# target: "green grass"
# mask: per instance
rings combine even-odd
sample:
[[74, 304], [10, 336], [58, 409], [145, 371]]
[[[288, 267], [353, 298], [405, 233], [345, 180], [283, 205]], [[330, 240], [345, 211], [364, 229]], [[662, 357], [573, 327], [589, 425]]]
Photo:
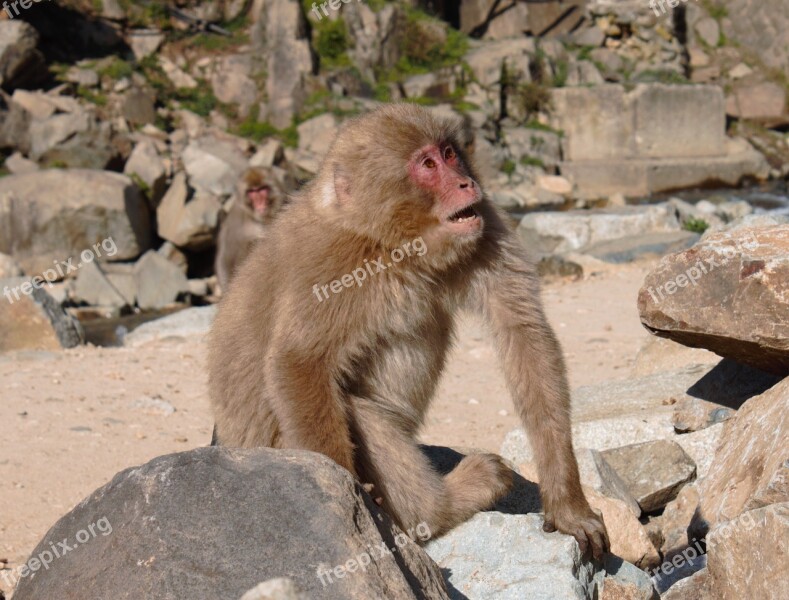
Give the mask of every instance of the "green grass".
[[240, 136], [249, 139], [258, 143], [264, 139], [271, 137], [275, 137], [281, 140], [287, 147], [297, 147], [299, 141], [297, 128], [295, 123], [284, 129], [278, 129], [268, 122], [258, 120], [259, 115], [258, 108], [254, 107], [246, 119], [240, 123], [235, 129], [235, 133]]
[[95, 92], [89, 89], [81, 87], [77, 87], [76, 92], [77, 96], [98, 106], [102, 107], [107, 105], [108, 99], [106, 95], [100, 92]]
[[314, 23], [313, 39], [316, 52], [326, 67], [331, 68], [346, 66], [350, 66], [351, 62], [348, 51], [352, 46], [346, 23], [341, 17], [333, 21], [326, 19]]
[[502, 164], [499, 170], [509, 176], [513, 175], [515, 171], [517, 166], [515, 162], [511, 160], [507, 159]]
[[692, 232], [702, 234], [709, 228], [709, 224], [705, 220], [693, 217], [691, 218], [683, 224], [683, 229]]
[[115, 56], [110, 63], [99, 71], [99, 75], [103, 77], [107, 77], [115, 81], [117, 81], [131, 76], [134, 71], [133, 65], [129, 62]]
[[525, 166], [534, 166], [538, 167], [543, 168], [545, 167], [544, 162], [540, 159], [535, 157], [529, 156], [522, 156], [519, 163]]

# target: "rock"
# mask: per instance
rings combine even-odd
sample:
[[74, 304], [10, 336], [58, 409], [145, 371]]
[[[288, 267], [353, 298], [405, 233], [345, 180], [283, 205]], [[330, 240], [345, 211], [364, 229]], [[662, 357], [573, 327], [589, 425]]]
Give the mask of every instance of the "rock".
[[555, 255], [542, 256], [537, 265], [538, 274], [542, 277], [570, 277], [574, 279], [579, 279], [583, 277], [584, 271], [583, 265], [565, 256]]
[[[97, 530], [77, 551], [65, 554], [32, 577], [22, 579], [15, 593], [17, 600], [36, 598], [80, 598], [91, 600], [128, 596], [165, 598], [176, 589], [178, 597], [200, 600], [240, 597], [263, 580], [288, 576], [307, 597], [343, 600], [350, 598], [449, 599], [440, 571], [420, 548], [396, 528], [346, 471], [324, 456], [299, 450], [200, 448], [192, 451], [157, 458], [147, 464], [123, 471], [56, 523], [32, 555], [50, 550], [50, 540], [78, 539], [76, 531], [93, 522]], [[123, 551], [117, 551], [118, 536], [123, 538]], [[194, 543], [195, 532], [201, 532], [202, 543]]]
[[74, 347], [83, 343], [84, 336], [80, 324], [67, 314], [57, 302], [49, 295], [40, 282], [38, 289], [33, 286], [31, 281], [23, 278], [0, 279], [0, 288], [4, 297], [0, 298], [0, 353], [22, 350], [57, 350]]
[[247, 162], [246, 158], [236, 145], [212, 136], [206, 136], [190, 143], [183, 153], [182, 160], [191, 185], [196, 188], [200, 188], [216, 196], [229, 196], [234, 192], [236, 184], [241, 178], [247, 167]]
[[158, 59], [159, 65], [163, 71], [175, 88], [184, 89], [194, 89], [198, 87], [198, 82], [189, 74], [180, 68], [176, 63], [164, 56], [159, 55]]
[[124, 173], [133, 178], [137, 177], [149, 190], [150, 198], [154, 205], [158, 204], [165, 191], [167, 172], [165, 165], [156, 148], [156, 144], [151, 141], [145, 140], [136, 145], [124, 167]]
[[6, 90], [12, 90], [18, 87], [29, 86], [43, 81], [47, 75], [47, 69], [43, 55], [37, 48], [39, 34], [28, 22], [21, 20], [0, 20], [0, 85]]
[[698, 484], [694, 483], [683, 486], [676, 498], [667, 504], [663, 513], [655, 519], [661, 534], [660, 552], [665, 556], [672, 555], [695, 543], [698, 539], [688, 537], [687, 531], [697, 507], [699, 499]]
[[605, 85], [588, 88], [567, 87], [553, 90], [555, 128], [565, 132], [563, 140], [565, 161], [596, 160], [618, 158], [648, 158], [707, 157], [720, 156], [725, 146], [725, 121], [723, 95], [719, 87], [702, 85], [674, 86], [659, 84], [638, 84], [633, 91], [627, 92], [622, 85]]
[[66, 73], [65, 80], [80, 87], [94, 88], [99, 85], [99, 76], [97, 72], [91, 69], [72, 67]]
[[284, 158], [284, 149], [282, 145], [278, 140], [272, 139], [268, 139], [260, 146], [255, 154], [250, 158], [249, 167], [268, 168], [280, 164]]
[[731, 116], [742, 119], [762, 120], [781, 119], [786, 113], [786, 89], [779, 85], [771, 82], [765, 82], [756, 84], [750, 83], [737, 86], [727, 100], [726, 105], [726, 112]]
[[675, 430], [679, 433], [685, 433], [700, 430], [718, 423], [722, 423], [735, 415], [735, 410], [718, 404], [693, 398], [684, 398], [675, 405], [673, 417], [673, 422]]
[[707, 350], [687, 347], [671, 340], [650, 336], [645, 341], [635, 358], [631, 374], [638, 377], [658, 374], [665, 372], [677, 371], [690, 365], [715, 365], [721, 362], [721, 357]]
[[118, 290], [95, 262], [91, 262], [84, 265], [80, 270], [75, 281], [72, 292], [72, 297], [77, 303], [83, 302], [89, 305], [107, 307], [122, 308], [131, 305], [125, 296]]
[[700, 235], [687, 231], [674, 231], [670, 232], [657, 232], [625, 237], [613, 240], [603, 241], [588, 245], [578, 251], [603, 261], [616, 264], [627, 263], [647, 258], [655, 258], [690, 248], [700, 239]]
[[241, 600], [308, 600], [304, 595], [300, 593], [296, 585], [291, 578], [279, 577], [262, 583], [250, 590], [241, 597]]
[[35, 120], [31, 123], [29, 131], [31, 143], [31, 158], [38, 160], [48, 151], [78, 134], [87, 131], [91, 128], [91, 119], [87, 112], [83, 111], [75, 114], [56, 114], [44, 120]]
[[260, 116], [266, 119], [274, 126], [281, 129], [291, 126], [294, 117], [302, 108], [307, 95], [305, 87], [306, 77], [314, 72], [316, 66], [313, 61], [309, 43], [309, 30], [303, 10], [297, 0], [272, 0], [267, 3], [266, 18], [257, 23], [262, 35], [265, 52], [261, 55], [267, 57], [266, 66], [266, 95], [267, 99], [266, 112]]
[[605, 32], [595, 25], [592, 26], [581, 28], [571, 34], [571, 38], [574, 44], [583, 47], [598, 47], [602, 45], [605, 40]]
[[155, 95], [148, 91], [135, 86], [128, 90], [124, 95], [122, 108], [123, 116], [132, 126], [154, 123], [156, 117], [155, 104]]
[[750, 0], [727, 0], [726, 5], [727, 18], [722, 21], [724, 33], [728, 39], [738, 42], [741, 46], [753, 52], [770, 67], [786, 71], [789, 57], [789, 14], [786, 13], [784, 0], [765, 0], [761, 2]]
[[627, 562], [615, 557], [607, 557], [605, 564], [606, 575], [602, 582], [602, 589], [599, 596], [599, 600], [658, 600], [658, 595], [646, 573]]
[[717, 21], [711, 17], [706, 17], [697, 22], [694, 26], [695, 32], [704, 43], [708, 46], [714, 48], [718, 46], [720, 38], [720, 28]]
[[490, 39], [495, 40], [519, 36], [528, 30], [528, 11], [527, 7], [517, 4], [512, 5], [503, 10], [497, 10], [495, 0], [473, 0], [460, 3], [460, 30], [466, 34], [483, 35], [484, 39]]
[[535, 36], [559, 36], [575, 30], [584, 19], [585, 0], [570, 0], [566, 2], [558, 0], [543, 2], [529, 7], [528, 16], [529, 31]]
[[201, 190], [196, 193], [194, 198], [188, 199], [189, 192], [184, 173], [180, 172], [176, 175], [170, 188], [165, 195], [157, 209], [158, 232], [161, 237], [173, 243], [176, 247], [194, 250], [201, 250], [213, 245], [222, 206], [216, 197], [211, 194]]
[[557, 195], [569, 198], [572, 194], [573, 188], [572, 183], [565, 178], [560, 176], [544, 175], [539, 175], [536, 182], [538, 187], [542, 189]]
[[17, 89], [12, 96], [12, 101], [30, 113], [33, 118], [39, 120], [44, 120], [50, 117], [56, 112], [57, 108], [56, 104], [52, 101], [49, 95], [39, 91], [32, 91]]
[[540, 598], [555, 600], [592, 598], [595, 586], [593, 565], [583, 561], [577, 543], [572, 537], [557, 533], [548, 534], [542, 531], [543, 520], [541, 515], [508, 515], [497, 512], [483, 512], [476, 515], [441, 538], [428, 543], [425, 549], [447, 575], [452, 598], [474, 600], [493, 598], [509, 599]]
[[585, 489], [585, 493], [592, 508], [602, 513], [604, 522], [608, 531], [612, 554], [641, 568], [651, 567], [659, 563], [660, 555], [650, 539], [644, 527], [633, 513], [630, 506], [623, 501], [605, 496], [593, 491]]
[[789, 598], [789, 579], [786, 575], [786, 567], [789, 554], [789, 501], [746, 512], [732, 521], [718, 524], [707, 536], [707, 566], [709, 574], [708, 584], [712, 597], [721, 600], [739, 600], [743, 598]]
[[21, 174], [39, 171], [40, 169], [37, 163], [26, 158], [19, 152], [15, 152], [5, 160], [5, 167], [13, 174]]
[[658, 440], [602, 451], [601, 456], [620, 477], [643, 511], [652, 512], [660, 509], [676, 497], [683, 485], [695, 479], [696, 475], [696, 465], [678, 444], [669, 440]]
[[603, 84], [605, 80], [593, 62], [587, 60], [573, 61], [570, 62], [568, 69], [567, 82], [567, 86], [594, 86]]
[[186, 277], [178, 267], [156, 252], [150, 249], [136, 262], [135, 271], [138, 307], [143, 310], [155, 310], [163, 308], [175, 302], [180, 294], [188, 291], [188, 283]]
[[402, 6], [388, 4], [375, 12], [365, 3], [344, 6], [343, 13], [350, 37], [354, 42], [353, 47], [349, 52], [354, 65], [365, 79], [374, 82], [376, 69], [388, 70], [395, 66], [402, 55], [406, 16]]
[[132, 29], [128, 35], [129, 45], [134, 55], [135, 59], [139, 61], [157, 52], [165, 40], [164, 34], [160, 31], [156, 29]]
[[72, 256], [76, 265], [82, 252], [92, 251], [100, 261], [133, 259], [150, 247], [151, 239], [150, 221], [147, 204], [129, 178], [121, 174], [86, 170], [52, 170], [0, 178], [0, 252], [12, 255], [26, 273], [42, 273], [52, 268], [54, 258], [64, 262]]
[[539, 162], [548, 169], [557, 167], [561, 160], [561, 144], [559, 135], [553, 132], [521, 127], [504, 129], [503, 134], [514, 162], [521, 164], [525, 161]]
[[337, 134], [338, 124], [336, 117], [330, 113], [325, 113], [301, 123], [297, 128], [300, 142], [299, 146], [300, 150], [312, 153], [322, 157], [326, 155]]
[[23, 275], [23, 272], [19, 266], [12, 257], [5, 254], [0, 253], [0, 279], [14, 278]]
[[252, 68], [252, 59], [250, 55], [239, 54], [220, 57], [217, 61], [211, 80], [212, 88], [217, 99], [221, 102], [237, 106], [239, 111], [239, 116], [245, 118], [258, 99], [257, 85], [251, 76]]
[[675, 216], [663, 204], [641, 207], [624, 207], [571, 211], [559, 213], [537, 213], [527, 214], [522, 220], [517, 230], [524, 243], [534, 251], [546, 254], [574, 251], [599, 242], [656, 232], [678, 231], [679, 226]]
[[500, 82], [502, 66], [506, 64], [508, 72], [516, 79], [526, 82], [530, 81], [529, 69], [530, 59], [536, 52], [536, 46], [534, 40], [529, 38], [522, 38], [497, 41], [483, 44], [472, 50], [465, 56], [465, 60], [471, 69], [477, 82], [484, 87], [491, 87]]
[[648, 275], [639, 294], [639, 310], [642, 322], [651, 332], [693, 347], [702, 347], [760, 369], [782, 375], [789, 374], [789, 305], [783, 300], [789, 288], [789, 226], [747, 228], [710, 235], [690, 250], [664, 258], [655, 270]]
[[139, 326], [127, 335], [124, 341], [125, 346], [134, 348], [142, 346], [151, 342], [163, 340], [169, 338], [180, 338], [203, 337], [208, 333], [216, 313], [216, 306], [189, 308], [149, 322]]
[[785, 379], [763, 394], [746, 402], [740, 409], [735, 417], [723, 425], [724, 429], [713, 464], [707, 476], [699, 482], [700, 504], [691, 526], [691, 534], [700, 539], [711, 528], [717, 524], [734, 519], [746, 511], [753, 510], [773, 503], [789, 501], [789, 448], [786, 443], [789, 438], [789, 379]]
[[188, 270], [188, 257], [171, 242], [167, 241], [156, 251], [174, 264], [186, 275]]
[[592, 489], [601, 495], [618, 500], [624, 503], [635, 517], [639, 517], [642, 511], [625, 483], [617, 473], [598, 451], [589, 449], [579, 448], [575, 452], [578, 463], [582, 484]]
[[661, 600], [718, 600], [710, 597], [709, 586], [709, 575], [707, 569], [703, 568], [689, 577], [678, 581], [668, 589], [665, 593], [660, 596]]

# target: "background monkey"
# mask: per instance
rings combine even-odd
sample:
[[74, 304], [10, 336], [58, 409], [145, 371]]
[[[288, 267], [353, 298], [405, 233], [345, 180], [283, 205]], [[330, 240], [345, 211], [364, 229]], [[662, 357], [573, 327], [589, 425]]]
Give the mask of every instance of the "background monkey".
[[[572, 448], [569, 392], [561, 349], [543, 313], [535, 269], [504, 220], [486, 197], [459, 143], [456, 128], [414, 105], [394, 104], [348, 122], [342, 130], [316, 176], [240, 269], [235, 283], [222, 303], [210, 337], [209, 388], [219, 444], [246, 447], [300, 448], [324, 453], [364, 482], [371, 482], [385, 509], [404, 530], [426, 521], [434, 533], [444, 532], [491, 505], [510, 490], [510, 471], [496, 454], [467, 455], [449, 475], [439, 476], [417, 445], [416, 436], [442, 371], [453, 333], [454, 313], [462, 307], [474, 309], [485, 318], [495, 337], [513, 401], [532, 440], [540, 478], [546, 530], [569, 533], [598, 557], [609, 547], [605, 527], [584, 498]], [[413, 255], [357, 285], [318, 303], [312, 286], [339, 278], [419, 237], [428, 249], [422, 256]]]
[[272, 174], [266, 174], [262, 169], [252, 168], [247, 171], [242, 180], [238, 183], [231, 208], [220, 229], [215, 268], [222, 291], [226, 293], [230, 281], [236, 270], [249, 254], [253, 247], [263, 236], [268, 226], [283, 204], [283, 191]]

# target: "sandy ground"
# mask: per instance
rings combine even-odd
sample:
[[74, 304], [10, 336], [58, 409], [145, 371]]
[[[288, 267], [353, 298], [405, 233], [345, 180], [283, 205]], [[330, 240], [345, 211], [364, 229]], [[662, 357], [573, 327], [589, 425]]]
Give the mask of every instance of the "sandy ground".
[[[205, 347], [201, 340], [174, 340], [157, 342], [135, 349], [86, 347], [58, 353], [32, 352], [0, 356], [0, 483], [0, 589], [8, 595], [10, 587], [2, 575], [23, 562], [52, 525], [73, 506], [121, 470], [147, 462], [154, 457], [207, 445], [213, 426], [207, 403], [204, 361]], [[543, 295], [549, 316], [563, 344], [573, 387], [627, 377], [637, 352], [648, 336], [637, 318], [636, 295], [650, 264], [614, 267], [584, 281], [555, 281], [545, 285]], [[480, 324], [464, 317], [458, 332], [458, 341], [431, 411], [422, 438], [427, 443], [481, 448], [497, 452], [505, 433], [518, 426], [493, 350]]]

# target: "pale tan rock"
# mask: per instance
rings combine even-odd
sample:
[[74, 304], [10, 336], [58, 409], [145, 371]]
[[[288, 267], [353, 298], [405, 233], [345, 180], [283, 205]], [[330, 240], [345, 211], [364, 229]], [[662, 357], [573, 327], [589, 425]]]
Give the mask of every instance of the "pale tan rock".
[[789, 502], [789, 379], [785, 379], [765, 393], [746, 402], [740, 409], [736, 417], [725, 424], [714, 462], [708, 474], [699, 484], [700, 501], [699, 514], [695, 517], [691, 528], [693, 535], [701, 536], [717, 524], [734, 519], [744, 512], [778, 502]]
[[744, 513], [732, 521], [720, 524], [708, 534], [708, 567], [712, 597], [720, 600], [765, 599], [789, 599], [789, 577], [786, 572], [789, 561], [789, 503], [781, 503]]

